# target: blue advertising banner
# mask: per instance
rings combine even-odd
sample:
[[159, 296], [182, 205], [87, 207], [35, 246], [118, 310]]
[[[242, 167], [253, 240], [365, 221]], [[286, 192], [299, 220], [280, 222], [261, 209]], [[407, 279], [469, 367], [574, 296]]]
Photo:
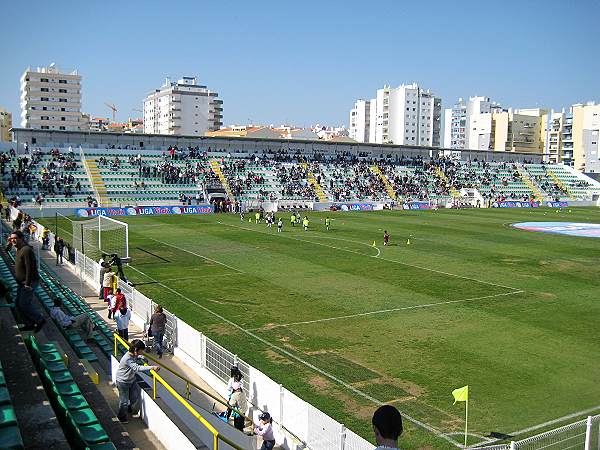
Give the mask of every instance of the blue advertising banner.
[[403, 205], [403, 209], [406, 210], [420, 210], [431, 209], [431, 205], [427, 202], [411, 202], [409, 203], [404, 203]]
[[547, 206], [550, 207], [554, 208], [569, 207], [568, 202], [564, 201], [549, 201], [548, 203], [547, 201]]
[[213, 212], [213, 206], [204, 204], [206, 205], [184, 206], [147, 206], [103, 208], [79, 208], [74, 210], [75, 215], [81, 217], [112, 216], [165, 215], [171, 215], [169, 214], [180, 215], [208, 214]]
[[497, 208], [535, 208], [539, 207], [539, 203], [537, 202], [514, 201], [500, 201], [492, 203], [492, 207]]
[[364, 203], [349, 203], [347, 204], [343, 204], [339, 206], [340, 209], [344, 211], [372, 211], [374, 207], [370, 204]]

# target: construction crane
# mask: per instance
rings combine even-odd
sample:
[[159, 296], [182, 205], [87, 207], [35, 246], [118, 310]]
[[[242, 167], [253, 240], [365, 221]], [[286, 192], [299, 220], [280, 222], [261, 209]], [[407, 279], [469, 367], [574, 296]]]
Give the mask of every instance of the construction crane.
[[105, 102], [105, 105], [109, 107], [112, 111], [112, 120], [114, 124], [116, 121], [116, 117], [117, 107], [113, 104], [112, 104]]

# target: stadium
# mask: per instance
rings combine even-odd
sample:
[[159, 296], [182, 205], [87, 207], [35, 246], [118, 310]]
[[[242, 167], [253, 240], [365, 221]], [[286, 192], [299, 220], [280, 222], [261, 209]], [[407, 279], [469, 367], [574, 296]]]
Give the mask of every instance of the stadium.
[[[372, 412], [383, 403], [395, 406], [403, 417], [402, 448], [589, 449], [600, 447], [600, 407], [598, 403], [597, 287], [600, 183], [566, 165], [545, 163], [539, 154], [283, 139], [261, 139], [54, 131], [14, 128], [14, 144], [0, 156], [3, 190], [2, 248], [14, 229], [21, 229], [36, 254], [40, 280], [32, 300], [46, 321], [34, 330], [24, 328], [20, 309], [9, 302], [17, 296], [15, 250], [1, 250], [0, 272], [10, 294], [0, 311], [7, 358], [2, 357], [0, 444], [1, 448], [163, 448], [258, 449], [264, 440], [253, 428], [268, 412], [277, 449], [374, 450]], [[147, 342], [146, 363], [161, 370], [138, 371], [142, 427], [117, 421], [117, 367], [135, 338]], [[101, 296], [120, 289], [131, 314], [128, 337], [118, 332]], [[152, 351], [157, 339], [147, 335], [160, 304], [165, 315], [163, 345]], [[57, 320], [57, 298], [62, 312], [94, 325], [90, 336]], [[238, 369], [248, 405], [231, 406], [233, 367]]]

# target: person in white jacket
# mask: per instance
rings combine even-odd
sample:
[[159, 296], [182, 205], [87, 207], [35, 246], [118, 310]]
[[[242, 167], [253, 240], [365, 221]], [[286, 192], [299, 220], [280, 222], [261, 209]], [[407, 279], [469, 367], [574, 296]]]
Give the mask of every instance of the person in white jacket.
[[122, 306], [122, 307], [114, 313], [114, 318], [117, 324], [118, 335], [127, 341], [128, 339], [128, 328], [129, 322], [131, 318], [131, 312], [126, 306]]

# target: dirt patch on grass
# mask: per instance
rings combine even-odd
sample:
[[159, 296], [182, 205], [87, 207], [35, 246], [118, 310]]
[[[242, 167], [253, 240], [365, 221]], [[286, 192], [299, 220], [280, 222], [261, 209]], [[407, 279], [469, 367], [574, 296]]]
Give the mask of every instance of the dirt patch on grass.
[[312, 377], [308, 380], [308, 381], [311, 386], [316, 388], [320, 390], [321, 391], [325, 390], [329, 390], [332, 386], [330, 381], [325, 378], [321, 376], [316, 375]]
[[538, 292], [538, 295], [543, 299], [555, 299], [557, 295], [549, 292]]
[[276, 352], [271, 349], [266, 349], [264, 352], [265, 356], [270, 360], [279, 364], [283, 364], [290, 365], [294, 363], [288, 359], [284, 356]]

